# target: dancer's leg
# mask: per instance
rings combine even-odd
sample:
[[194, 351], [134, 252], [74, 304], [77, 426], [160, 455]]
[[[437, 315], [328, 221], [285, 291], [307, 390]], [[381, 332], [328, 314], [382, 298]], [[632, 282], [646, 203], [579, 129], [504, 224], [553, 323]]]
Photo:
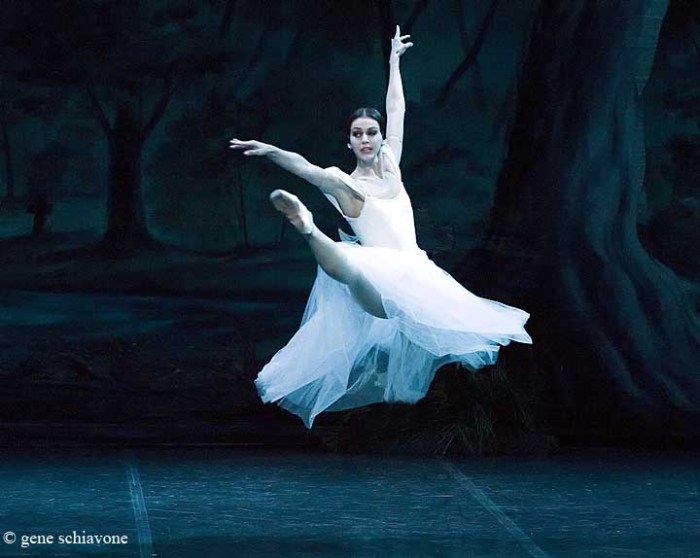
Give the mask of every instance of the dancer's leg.
[[356, 300], [365, 311], [376, 317], [383, 318], [387, 317], [383, 307], [380, 294], [356, 266], [352, 264], [347, 252], [353, 249], [335, 242], [314, 226], [312, 232], [304, 236], [317, 262], [326, 273], [334, 279], [347, 285]]
[[299, 201], [297, 197], [281, 190], [275, 190], [270, 197], [271, 201], [275, 207], [287, 217], [295, 228], [304, 236], [319, 266], [332, 278], [347, 285], [356, 300], [365, 311], [379, 318], [386, 318], [380, 294], [363, 275], [361, 271], [353, 264], [348, 256], [348, 252], [351, 248], [335, 242], [326, 235], [315, 226], [310, 211]]

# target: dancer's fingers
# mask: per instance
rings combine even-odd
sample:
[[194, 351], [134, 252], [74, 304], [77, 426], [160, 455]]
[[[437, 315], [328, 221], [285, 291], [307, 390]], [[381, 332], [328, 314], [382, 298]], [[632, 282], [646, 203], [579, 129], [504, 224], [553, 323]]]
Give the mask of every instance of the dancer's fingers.
[[230, 140], [230, 147], [233, 149], [249, 149], [255, 146], [255, 141], [253, 140], [244, 141], [240, 140], [234, 138], [234, 139]]

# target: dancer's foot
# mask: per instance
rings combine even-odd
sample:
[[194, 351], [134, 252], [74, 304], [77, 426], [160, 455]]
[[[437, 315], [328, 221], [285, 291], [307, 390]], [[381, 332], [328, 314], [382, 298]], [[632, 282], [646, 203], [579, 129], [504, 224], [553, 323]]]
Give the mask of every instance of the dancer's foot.
[[304, 235], [310, 235], [314, 227], [312, 214], [296, 196], [283, 190], [274, 190], [270, 195], [270, 201], [277, 210], [284, 214], [297, 231]]

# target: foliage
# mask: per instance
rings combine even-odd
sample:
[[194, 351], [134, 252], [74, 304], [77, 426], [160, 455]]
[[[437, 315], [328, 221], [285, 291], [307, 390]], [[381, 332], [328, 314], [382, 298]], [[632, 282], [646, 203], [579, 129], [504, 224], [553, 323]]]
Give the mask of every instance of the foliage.
[[[670, 152], [670, 163], [667, 171], [673, 181], [674, 189], [678, 197], [694, 196], [700, 198], [700, 134], [690, 135], [680, 134], [674, 136], [670, 139], [668, 147]], [[700, 96], [695, 102], [700, 107]]]
[[156, 149], [146, 170], [153, 182], [167, 187], [154, 189], [150, 196], [156, 208], [152, 215], [152, 223], [162, 236], [183, 238], [188, 247], [206, 250], [227, 250], [245, 238], [242, 233], [246, 217], [245, 190], [245, 177], [253, 163], [234, 156], [228, 148], [227, 137], [235, 126], [243, 137], [247, 137], [241, 120], [245, 120], [244, 110], [236, 103], [224, 103], [213, 91], [209, 102], [187, 106], [178, 118], [169, 123], [166, 129], [167, 138]]
[[657, 127], [668, 130], [666, 137], [658, 143], [662, 146], [655, 153], [657, 160], [649, 161], [653, 182], [648, 186], [659, 189], [661, 183], [669, 182], [672, 195], [665, 196], [665, 205], [674, 197], [700, 196], [700, 167], [698, 163], [700, 152], [700, 136], [697, 132], [697, 123], [700, 116], [700, 51], [700, 4], [686, 0], [671, 0], [660, 39], [655, 69], [656, 78], [652, 84], [652, 90], [657, 92], [654, 110], [663, 115], [663, 121], [658, 122]]
[[700, 259], [696, 256], [700, 245], [700, 200], [692, 197], [674, 199], [668, 207], [654, 214], [646, 226], [640, 226], [640, 236], [645, 245], [652, 255], [681, 275], [690, 279], [700, 280]]
[[221, 69], [224, 59], [219, 52], [207, 47], [204, 16], [196, 9], [180, 13], [173, 9], [177, 2], [158, 1], [154, 2], [103, 0], [98, 2], [57, 0], [50, 2], [29, 0], [10, 4], [10, 9], [4, 11], [7, 43], [26, 64], [18, 73], [20, 77], [33, 82], [42, 81], [48, 85], [80, 85], [97, 84], [137, 96], [146, 78], [163, 78], [175, 71], [182, 73]]
[[556, 445], [553, 439], [545, 433], [535, 417], [534, 400], [525, 388], [516, 386], [511, 377], [518, 373], [518, 365], [502, 355], [495, 365], [475, 374], [451, 364], [439, 371], [426, 397], [415, 405], [397, 404], [381, 404], [343, 412], [338, 419], [327, 414], [319, 417], [315, 427], [325, 445], [334, 451], [354, 453], [379, 453], [421, 455], [479, 455], [505, 453], [544, 453], [555, 450]]
[[49, 199], [53, 198], [56, 189], [63, 185], [64, 178], [69, 171], [69, 149], [62, 144], [57, 142], [52, 142], [43, 149], [33, 154], [30, 158], [30, 165], [27, 178], [27, 192], [29, 196], [42, 195], [48, 195]]

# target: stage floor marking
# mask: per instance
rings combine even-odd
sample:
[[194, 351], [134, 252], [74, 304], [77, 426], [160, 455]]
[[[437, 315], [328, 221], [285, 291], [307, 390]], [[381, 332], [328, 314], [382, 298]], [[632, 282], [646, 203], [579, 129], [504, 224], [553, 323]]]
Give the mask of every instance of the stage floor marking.
[[128, 455], [126, 461], [128, 482], [131, 501], [136, 525], [139, 548], [139, 554], [140, 558], [152, 558], [156, 555], [153, 549], [152, 537], [148, 515], [139, 474], [135, 459], [132, 455]]
[[528, 553], [530, 556], [538, 558], [547, 558], [548, 554], [544, 551], [486, 495], [486, 493], [482, 490], [454, 464], [448, 461], [443, 461], [443, 466], [458, 483], [469, 492], [469, 494], [497, 519], [500, 524], [512, 535]]

